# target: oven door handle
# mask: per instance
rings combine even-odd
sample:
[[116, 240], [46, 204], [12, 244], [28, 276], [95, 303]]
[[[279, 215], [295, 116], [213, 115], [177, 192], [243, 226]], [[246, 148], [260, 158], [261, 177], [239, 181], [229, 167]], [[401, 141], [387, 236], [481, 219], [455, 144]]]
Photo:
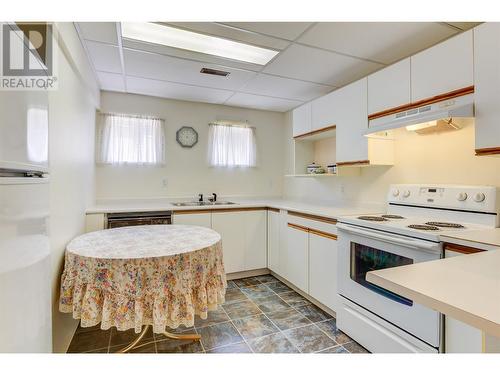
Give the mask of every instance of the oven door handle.
[[441, 253], [441, 247], [439, 243], [424, 241], [408, 237], [402, 238], [404, 237], [387, 234], [382, 234], [373, 230], [365, 228], [359, 229], [348, 224], [342, 223], [337, 223], [337, 228], [343, 231], [349, 232], [361, 236], [378, 240], [411, 248], [417, 249], [424, 250], [434, 253]]

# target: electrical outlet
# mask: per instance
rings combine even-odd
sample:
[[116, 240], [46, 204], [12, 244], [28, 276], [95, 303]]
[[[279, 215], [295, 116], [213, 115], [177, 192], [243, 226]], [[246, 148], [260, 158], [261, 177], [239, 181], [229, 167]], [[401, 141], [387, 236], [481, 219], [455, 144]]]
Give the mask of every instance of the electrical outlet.
[[340, 191], [343, 195], [345, 192], [345, 188], [344, 184], [341, 184], [340, 187]]
[[167, 188], [168, 184], [168, 180], [167, 178], [163, 178], [161, 182], [163, 188]]

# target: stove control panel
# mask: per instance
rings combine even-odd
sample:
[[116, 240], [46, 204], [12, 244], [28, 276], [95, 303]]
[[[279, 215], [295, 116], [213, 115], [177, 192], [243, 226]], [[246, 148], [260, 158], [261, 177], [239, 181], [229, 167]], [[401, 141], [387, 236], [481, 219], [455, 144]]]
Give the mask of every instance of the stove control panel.
[[473, 186], [451, 185], [427, 185], [397, 184], [390, 187], [388, 195], [388, 203], [411, 206], [443, 208], [458, 210], [491, 213], [500, 213], [500, 199], [499, 188], [492, 186]]

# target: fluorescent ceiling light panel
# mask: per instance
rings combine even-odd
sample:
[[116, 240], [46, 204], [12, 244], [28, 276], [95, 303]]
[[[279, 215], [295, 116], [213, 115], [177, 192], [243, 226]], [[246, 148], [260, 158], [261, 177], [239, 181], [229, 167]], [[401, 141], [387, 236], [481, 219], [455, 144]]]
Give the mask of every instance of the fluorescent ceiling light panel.
[[261, 65], [267, 64], [279, 51], [272, 50], [230, 40], [189, 31], [184, 30], [168, 26], [152, 23], [137, 23], [121, 22], [122, 37], [131, 39], [183, 49], [251, 63]]
[[437, 121], [429, 121], [431, 122], [426, 122], [418, 124], [406, 126], [406, 130], [409, 131], [416, 131], [427, 128], [437, 126]]

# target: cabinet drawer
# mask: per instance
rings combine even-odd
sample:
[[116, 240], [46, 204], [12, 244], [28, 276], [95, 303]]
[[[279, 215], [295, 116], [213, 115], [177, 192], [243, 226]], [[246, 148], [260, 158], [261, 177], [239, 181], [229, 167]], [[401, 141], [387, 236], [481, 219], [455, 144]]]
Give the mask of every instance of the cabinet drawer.
[[306, 214], [295, 211], [288, 211], [287, 218], [287, 222], [318, 231], [337, 236], [336, 220], [330, 218], [314, 215]]

